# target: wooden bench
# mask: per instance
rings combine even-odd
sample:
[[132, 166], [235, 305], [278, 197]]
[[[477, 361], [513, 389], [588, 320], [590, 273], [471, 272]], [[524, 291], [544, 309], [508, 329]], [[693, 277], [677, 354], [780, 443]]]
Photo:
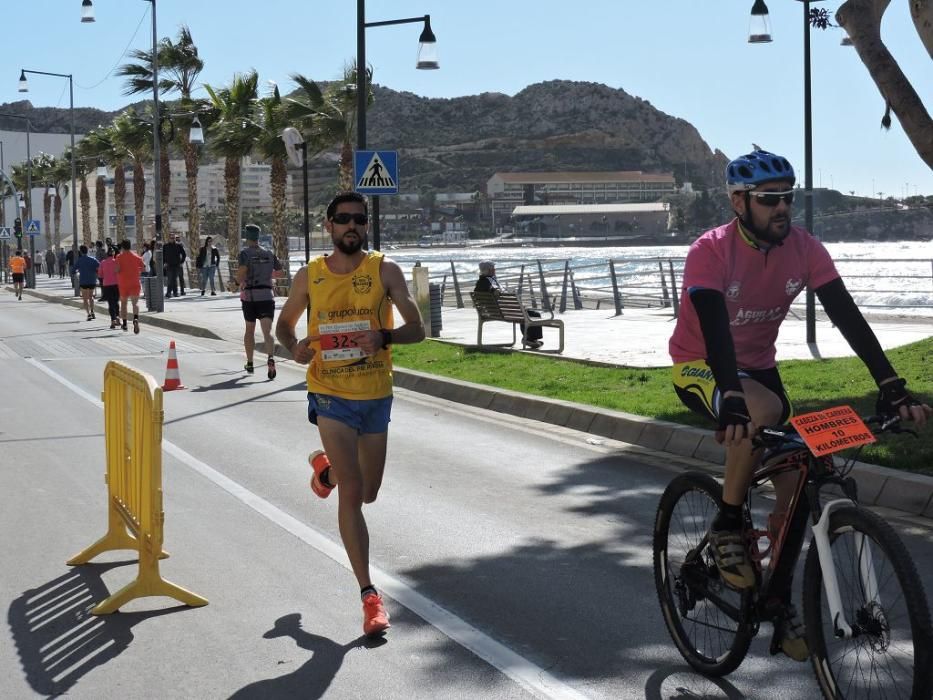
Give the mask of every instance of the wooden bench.
[[552, 352], [562, 353], [564, 346], [564, 324], [562, 320], [554, 318], [553, 312], [544, 312], [549, 315], [534, 317], [530, 316], [518, 297], [512, 293], [477, 292], [473, 291], [470, 295], [478, 315], [478, 327], [477, 346], [483, 346], [483, 327], [485, 323], [492, 321], [512, 323], [513, 339], [510, 343], [486, 343], [486, 345], [502, 347], [515, 345], [518, 339], [518, 329], [522, 323], [526, 330], [533, 327], [546, 327], [559, 329], [559, 345], [557, 350]]

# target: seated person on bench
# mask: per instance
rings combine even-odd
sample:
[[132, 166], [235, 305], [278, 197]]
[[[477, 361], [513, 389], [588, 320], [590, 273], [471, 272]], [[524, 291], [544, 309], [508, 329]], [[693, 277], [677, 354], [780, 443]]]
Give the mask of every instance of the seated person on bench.
[[[494, 263], [490, 261], [479, 262], [479, 278], [474, 288], [474, 292], [492, 292], [498, 294], [504, 291], [496, 277]], [[535, 349], [540, 348], [543, 344], [542, 338], [543, 334], [542, 328], [537, 326], [529, 328], [526, 335], [524, 323], [520, 324], [523, 336], [523, 346]], [[540, 313], [531, 309], [526, 309], [529, 317], [540, 317]]]

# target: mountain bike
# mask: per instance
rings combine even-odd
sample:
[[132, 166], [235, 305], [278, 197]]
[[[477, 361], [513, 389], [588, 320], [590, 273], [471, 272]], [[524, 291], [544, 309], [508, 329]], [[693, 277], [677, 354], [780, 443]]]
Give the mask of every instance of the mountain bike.
[[[653, 542], [655, 582], [666, 626], [681, 655], [697, 672], [720, 677], [734, 671], [743, 660], [762, 621], [775, 621], [789, 599], [790, 583], [809, 529], [812, 533], [802, 579], [803, 616], [812, 665], [825, 698], [887, 697], [929, 699], [933, 693], [933, 633], [927, 600], [913, 561], [894, 529], [882, 518], [857, 504], [857, 482], [849, 475], [864, 444], [849, 459], [841, 460], [808, 445], [806, 431], [785, 426], [761, 428], [754, 441], [764, 451], [755, 469], [743, 509], [747, 546], [756, 574], [756, 586], [746, 591], [733, 590], [719, 576], [709, 544], [708, 530], [720, 507], [722, 486], [707, 473], [689, 472], [676, 476], [663, 493], [656, 516]], [[754, 508], [773, 476], [796, 472], [796, 486], [783, 523], [756, 529], [754, 521], [761, 509]], [[883, 433], [910, 432], [896, 417], [857, 417], [862, 422], [868, 442]], [[777, 632], [769, 648], [773, 655], [781, 649]], [[828, 486], [837, 491], [826, 500], [820, 492]], [[849, 441], [841, 437], [834, 441], [846, 446]]]

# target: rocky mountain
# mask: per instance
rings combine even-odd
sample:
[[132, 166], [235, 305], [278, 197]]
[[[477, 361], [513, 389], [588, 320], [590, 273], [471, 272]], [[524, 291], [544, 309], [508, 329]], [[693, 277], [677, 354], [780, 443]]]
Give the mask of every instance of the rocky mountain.
[[551, 81], [530, 86], [511, 97], [496, 92], [450, 99], [427, 98], [375, 86], [375, 101], [367, 117], [367, 141], [371, 148], [400, 149], [400, 175], [412, 191], [430, 187], [438, 191], [464, 191], [485, 190], [486, 181], [495, 171], [560, 171], [641, 170], [647, 172], [672, 172], [681, 180], [686, 166], [687, 179], [697, 184], [719, 184], [728, 158], [718, 150], [712, 151], [693, 126], [685, 120], [666, 115], [647, 101], [601, 84], [565, 81]]
[[[712, 150], [688, 121], [662, 113], [647, 101], [602, 84], [555, 80], [531, 85], [512, 97], [494, 92], [449, 99], [427, 98], [374, 85], [375, 101], [367, 117], [368, 144], [375, 149], [400, 150], [400, 175], [406, 191], [484, 191], [488, 178], [496, 171], [564, 171], [637, 170], [648, 172], [673, 172], [678, 180], [687, 179], [699, 186], [720, 184], [727, 157], [718, 150]], [[30, 117], [35, 131], [68, 132], [70, 123], [67, 108], [35, 108], [27, 101], [0, 105], [0, 110]], [[118, 113], [86, 108], [76, 109], [77, 131], [82, 133], [110, 120]], [[22, 121], [0, 119], [0, 128], [22, 128]]]

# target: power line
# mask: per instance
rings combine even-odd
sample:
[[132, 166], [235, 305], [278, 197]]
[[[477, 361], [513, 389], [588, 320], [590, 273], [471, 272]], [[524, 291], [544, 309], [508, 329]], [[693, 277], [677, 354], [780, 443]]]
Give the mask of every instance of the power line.
[[109, 78], [110, 78], [115, 69], [119, 66], [133, 42], [143, 22], [151, 10], [148, 7], [144, 12], [133, 34], [114, 65], [107, 72], [103, 78], [95, 84], [88, 86], [81, 85], [76, 83], [77, 87], [84, 90], [90, 90], [99, 86]]

